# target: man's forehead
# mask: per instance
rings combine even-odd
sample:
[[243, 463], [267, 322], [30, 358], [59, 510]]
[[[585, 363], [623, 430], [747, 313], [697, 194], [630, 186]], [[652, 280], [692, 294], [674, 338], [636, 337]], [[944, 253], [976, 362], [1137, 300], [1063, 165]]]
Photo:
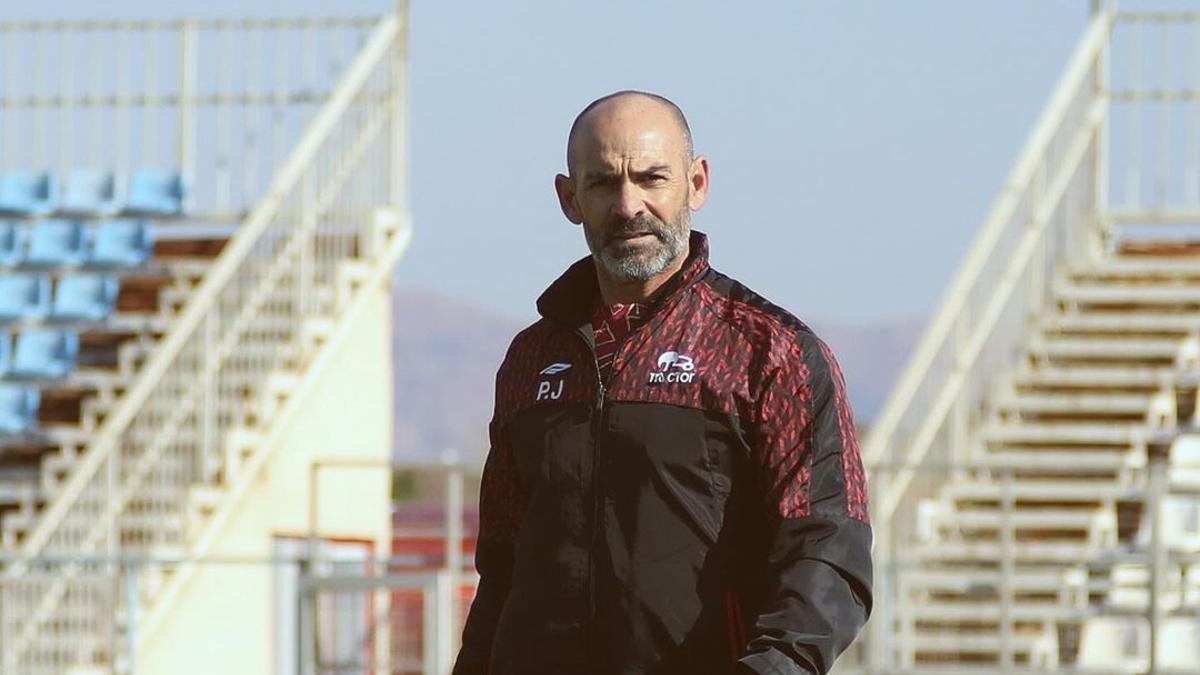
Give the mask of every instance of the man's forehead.
[[569, 153], [579, 165], [606, 165], [636, 160], [648, 163], [667, 162], [673, 164], [684, 154], [687, 143], [686, 132], [673, 112], [657, 101], [645, 97], [632, 95], [607, 101], [588, 112], [571, 141]]

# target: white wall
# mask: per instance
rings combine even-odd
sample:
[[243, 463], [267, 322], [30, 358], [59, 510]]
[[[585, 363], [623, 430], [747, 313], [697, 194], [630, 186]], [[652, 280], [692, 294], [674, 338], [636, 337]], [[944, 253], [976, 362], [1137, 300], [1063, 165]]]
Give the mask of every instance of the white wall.
[[[306, 536], [308, 528], [310, 467], [314, 460], [360, 458], [385, 463], [390, 462], [393, 406], [390, 302], [386, 288], [380, 288], [365, 299], [369, 304], [341, 343], [330, 343], [335, 351], [310, 390], [299, 387], [302, 399], [298, 414], [282, 421], [288, 425], [265, 465], [220, 531], [210, 556], [269, 557], [276, 536]], [[137, 675], [267, 674], [274, 672], [275, 606], [273, 570], [262, 564], [201, 564], [196, 569], [157, 626], [139, 648]], [[371, 540], [377, 555], [386, 555], [390, 540], [390, 470], [383, 468], [331, 468], [320, 471], [319, 535], [326, 538]]]

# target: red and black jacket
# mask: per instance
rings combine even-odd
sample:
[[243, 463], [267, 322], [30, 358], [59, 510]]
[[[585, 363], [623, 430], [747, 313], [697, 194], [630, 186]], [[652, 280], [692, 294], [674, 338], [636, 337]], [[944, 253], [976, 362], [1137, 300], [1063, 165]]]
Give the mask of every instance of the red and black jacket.
[[455, 675], [614, 674], [825, 673], [870, 615], [872, 573], [865, 479], [843, 377], [829, 348], [800, 321], [709, 266], [706, 237], [693, 232], [688, 262], [650, 301], [643, 321], [618, 350], [606, 385], [598, 374], [590, 319], [599, 295], [592, 258], [576, 262], [537, 302], [542, 319], [516, 336], [497, 377], [496, 405], [482, 485], [480, 532], [476, 560], [481, 581], [466, 624]]

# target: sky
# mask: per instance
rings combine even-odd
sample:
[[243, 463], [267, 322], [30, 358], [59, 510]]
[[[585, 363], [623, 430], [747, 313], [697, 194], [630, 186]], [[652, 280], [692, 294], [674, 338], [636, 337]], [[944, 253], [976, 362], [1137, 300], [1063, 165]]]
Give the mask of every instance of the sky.
[[[1004, 3], [927, 0], [913, 2], [783, 0], [741, 3], [690, 0], [575, 2], [446, 2], [414, 0], [411, 5], [411, 204], [416, 232], [413, 246], [397, 268], [396, 285], [437, 291], [504, 317], [532, 321], [536, 296], [571, 262], [587, 253], [581, 231], [562, 218], [552, 188], [552, 177], [564, 168], [565, 136], [575, 113], [596, 97], [627, 87], [654, 91], [674, 99], [689, 117], [698, 152], [710, 158], [713, 188], [707, 206], [693, 217], [693, 226], [710, 234], [714, 265], [810, 322], [876, 323], [926, 316], [935, 308], [1059, 76], [1087, 20], [1087, 0], [1008, 0]], [[206, 0], [202, 3], [135, 0], [52, 0], [40, 3], [0, 0], [0, 18], [372, 14], [391, 10], [388, 0], [292, 1]]]

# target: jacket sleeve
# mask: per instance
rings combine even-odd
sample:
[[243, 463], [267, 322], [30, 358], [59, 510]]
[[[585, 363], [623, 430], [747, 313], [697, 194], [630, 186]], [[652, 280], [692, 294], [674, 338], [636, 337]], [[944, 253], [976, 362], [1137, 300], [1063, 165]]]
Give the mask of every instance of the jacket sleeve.
[[480, 526], [475, 556], [476, 566], [480, 578], [465, 626], [460, 650], [452, 675], [486, 675], [496, 626], [509, 592], [514, 555], [514, 543], [524, 499], [519, 485], [511, 446], [500, 431], [494, 418], [489, 428], [491, 445], [483, 470], [480, 497]]
[[803, 333], [784, 362], [770, 377], [759, 400], [759, 449], [769, 527], [767, 596], [752, 626], [749, 643], [739, 663], [739, 671], [777, 675], [828, 673], [837, 657], [849, 646], [870, 615], [871, 603], [871, 531], [868, 521], [865, 477], [843, 376], [830, 348], [810, 333]]

